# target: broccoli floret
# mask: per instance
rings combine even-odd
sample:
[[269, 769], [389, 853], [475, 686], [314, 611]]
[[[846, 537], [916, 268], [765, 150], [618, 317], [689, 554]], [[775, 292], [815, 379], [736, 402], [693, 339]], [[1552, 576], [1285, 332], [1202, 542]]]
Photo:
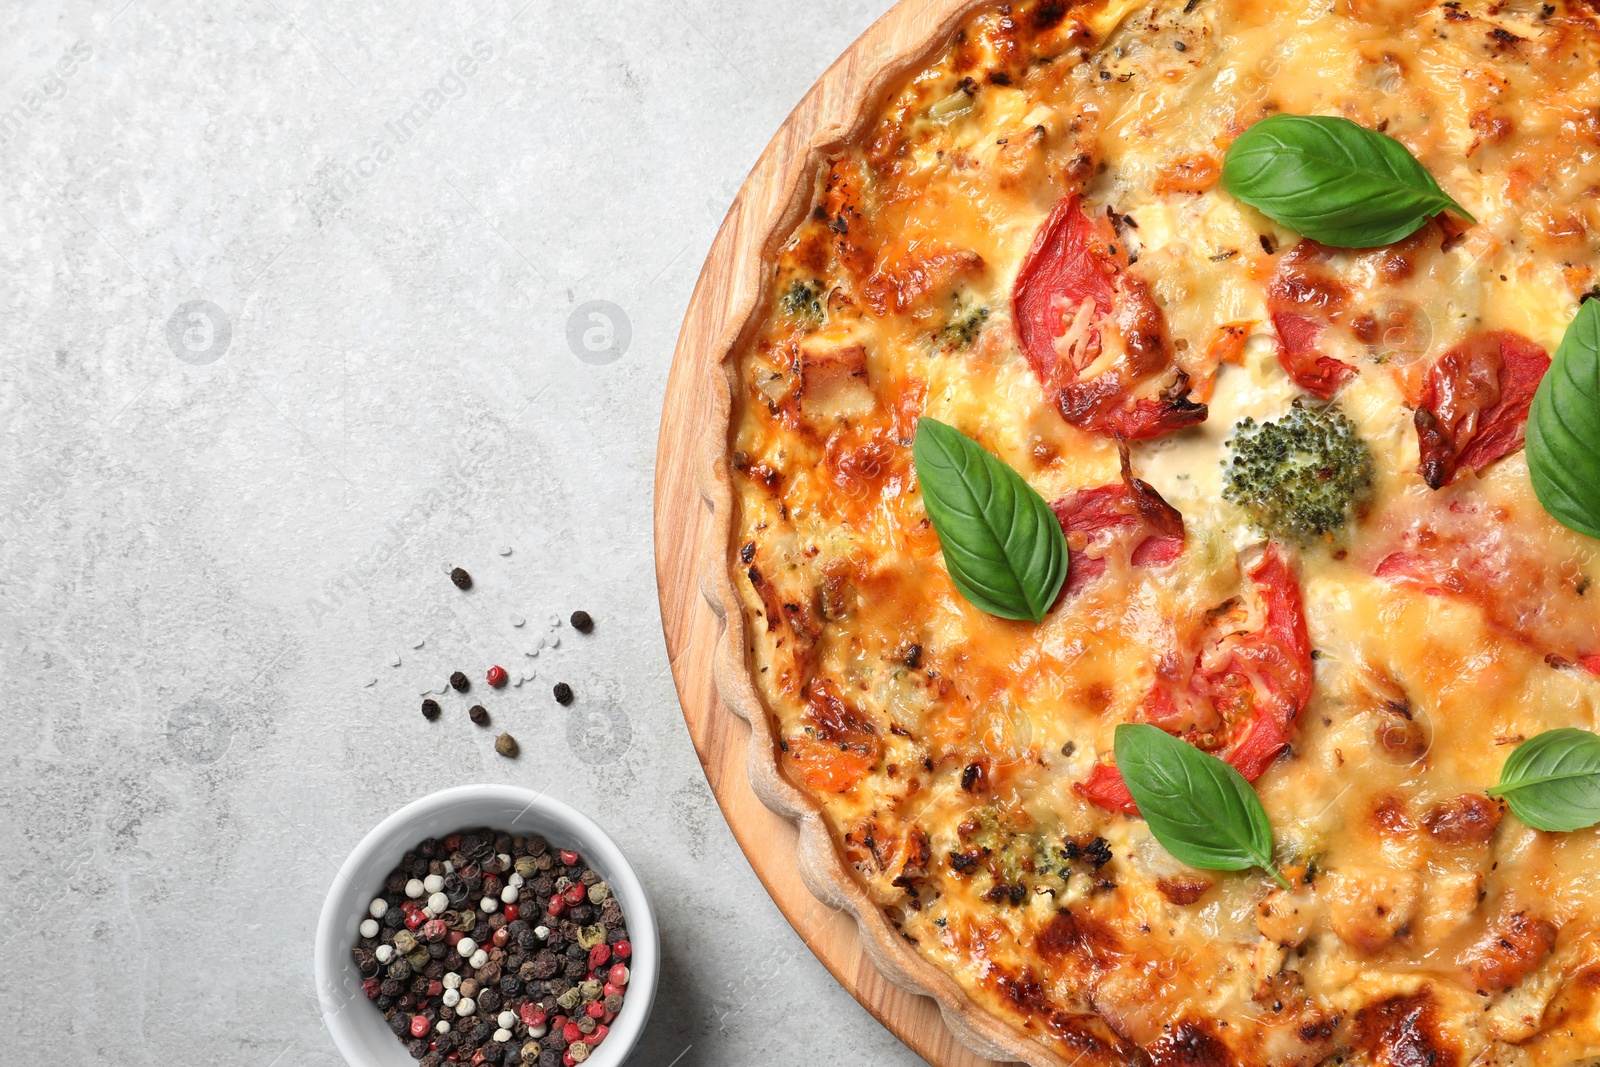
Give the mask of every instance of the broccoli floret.
[[823, 309], [821, 301], [821, 288], [819, 283], [809, 283], [795, 280], [779, 300], [783, 313], [800, 325], [814, 328], [823, 322]]
[[1238, 423], [1230, 443], [1232, 458], [1227, 464], [1224, 497], [1246, 511], [1254, 523], [1270, 536], [1305, 544], [1342, 530], [1372, 489], [1374, 461], [1352, 422], [1333, 405], [1313, 407], [1296, 402], [1288, 414], [1276, 422], [1257, 423], [1249, 417]]
[[939, 332], [939, 340], [945, 347], [958, 350], [968, 348], [978, 336], [990, 314], [989, 308], [981, 305], [962, 306], [958, 304], [957, 309]]

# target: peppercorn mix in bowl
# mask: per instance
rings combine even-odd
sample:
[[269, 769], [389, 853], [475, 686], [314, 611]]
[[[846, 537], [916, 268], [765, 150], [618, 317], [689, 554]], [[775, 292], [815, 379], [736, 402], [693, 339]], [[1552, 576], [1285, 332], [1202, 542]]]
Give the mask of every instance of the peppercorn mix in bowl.
[[556, 800], [513, 786], [466, 786], [437, 793], [406, 806], [369, 834], [346, 861], [326, 901], [316, 942], [316, 973], [324, 1015], [335, 1043], [352, 1067], [476, 1061], [504, 1064], [620, 1064], [634, 1046], [648, 1017], [657, 980], [658, 940], [653, 917], [639, 881], [616, 845], [591, 820]]

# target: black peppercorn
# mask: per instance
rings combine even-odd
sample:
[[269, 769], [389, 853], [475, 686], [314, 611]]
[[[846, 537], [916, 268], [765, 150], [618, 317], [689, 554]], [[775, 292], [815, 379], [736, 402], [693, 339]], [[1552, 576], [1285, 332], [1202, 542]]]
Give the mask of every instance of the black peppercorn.
[[425, 699], [422, 703], [421, 709], [424, 717], [430, 721], [438, 719], [441, 713], [440, 705], [434, 699]]
[[490, 719], [487, 710], [481, 705], [473, 705], [469, 710], [469, 717], [474, 724], [481, 726], [488, 725]]
[[587, 634], [593, 631], [593, 619], [586, 611], [579, 610], [574, 612], [569, 619], [574, 629], [581, 633]]
[[570, 685], [564, 682], [559, 682], [554, 686], [553, 691], [554, 696], [557, 702], [563, 706], [570, 705], [574, 698], [574, 693]]
[[456, 567], [450, 573], [451, 581], [455, 584], [458, 589], [465, 590], [472, 588], [473, 582], [469, 573], [464, 568]]
[[449, 680], [450, 686], [457, 692], [466, 692], [470, 687], [470, 682], [466, 675], [460, 671], [456, 671], [451, 674]]
[[397, 1012], [387, 1020], [388, 1025], [392, 1032], [398, 1036], [407, 1034], [409, 1031], [410, 1020], [402, 1013]]

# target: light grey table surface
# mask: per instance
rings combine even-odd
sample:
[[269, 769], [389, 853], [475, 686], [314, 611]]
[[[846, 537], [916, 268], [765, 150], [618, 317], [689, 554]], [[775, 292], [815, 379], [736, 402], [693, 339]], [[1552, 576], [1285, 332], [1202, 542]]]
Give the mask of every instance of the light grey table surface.
[[[0, 419], [0, 656], [7, 696], [0, 770], [0, 934], [15, 965], [0, 970], [0, 993], [14, 1008], [6, 1047], [52, 1063], [337, 1065], [312, 985], [310, 941], [335, 866], [371, 826], [412, 797], [473, 780], [534, 784], [589, 811], [618, 838], [655, 895], [665, 943], [662, 990], [637, 1064], [919, 1064], [824, 972], [764, 895], [714, 805], [681, 720], [663, 650], [651, 557], [651, 494], [659, 407], [681, 314], [721, 217], [761, 148], [813, 80], [888, 5], [887, 0], [651, 0], [639, 3], [239, 0], [28, 1], [0, 13]], [[520, 762], [501, 760], [455, 698], [432, 726], [417, 713], [422, 692], [458, 667], [477, 677], [493, 662], [538, 678], [483, 701], [523, 745]], [[592, 637], [546, 622], [582, 607], [598, 620]], [[464, 597], [444, 577], [447, 565], [467, 566], [478, 585]], [[557, 679], [580, 694], [571, 712], [550, 698]]]

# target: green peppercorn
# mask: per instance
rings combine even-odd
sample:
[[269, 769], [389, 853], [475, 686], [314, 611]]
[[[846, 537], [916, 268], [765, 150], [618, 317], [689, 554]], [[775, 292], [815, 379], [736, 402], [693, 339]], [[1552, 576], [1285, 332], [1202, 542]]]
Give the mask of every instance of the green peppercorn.
[[502, 756], [508, 758], [516, 758], [520, 751], [517, 741], [508, 733], [503, 733], [495, 740], [495, 750]]

